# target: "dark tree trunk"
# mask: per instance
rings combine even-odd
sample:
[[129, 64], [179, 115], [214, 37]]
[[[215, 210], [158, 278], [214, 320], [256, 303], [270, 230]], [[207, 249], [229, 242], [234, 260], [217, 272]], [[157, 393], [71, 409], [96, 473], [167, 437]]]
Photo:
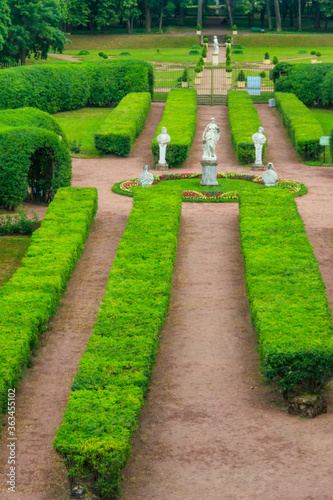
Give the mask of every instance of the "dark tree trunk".
[[107, 35], [108, 33], [108, 26], [104, 26], [104, 34]]
[[89, 21], [90, 30], [90, 34], [94, 34], [94, 28], [95, 28], [94, 24], [94, 20], [91, 14]]
[[198, 0], [197, 20], [197, 24], [200, 24], [202, 28], [203, 20], [203, 0]]
[[179, 25], [184, 26], [185, 9], [183, 6], [180, 6], [179, 15]]
[[145, 33], [150, 33], [151, 31], [151, 14], [149, 0], [145, 0]]
[[302, 27], [302, 4], [301, 0], [298, 0], [298, 4], [297, 21], [297, 30], [300, 31], [301, 31]]
[[293, 2], [294, 1], [290, 0], [289, 12], [290, 22], [290, 27], [293, 27], [293, 19], [294, 21], [293, 14], [294, 14], [293, 11]]
[[279, 33], [281, 30], [281, 18], [279, 4], [279, 0], [274, 0], [275, 13], [276, 21], [276, 29]]
[[228, 10], [229, 24], [230, 28], [232, 28], [233, 24], [233, 12], [231, 6], [230, 0], [226, 0], [227, 12]]
[[160, 8], [159, 25], [159, 33], [162, 33], [163, 15], [164, 5], [164, 1], [161, 1]]
[[266, 7], [264, 6], [261, 11], [260, 14], [260, 23], [262, 29], [264, 27], [265, 15]]
[[130, 20], [130, 30], [131, 34], [133, 32], [134, 24], [134, 14], [132, 14]]
[[25, 65], [26, 63], [26, 53], [27, 53], [25, 49], [22, 49], [21, 52], [20, 59], [21, 65]]
[[266, 0], [266, 9], [267, 13], [268, 21], [269, 30], [272, 30], [272, 23], [270, 7], [269, 0]]

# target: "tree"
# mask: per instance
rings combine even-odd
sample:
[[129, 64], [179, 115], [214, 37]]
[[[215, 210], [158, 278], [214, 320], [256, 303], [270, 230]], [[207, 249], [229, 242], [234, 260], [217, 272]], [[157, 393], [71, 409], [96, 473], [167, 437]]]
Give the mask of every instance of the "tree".
[[274, 0], [275, 13], [276, 21], [276, 28], [278, 32], [281, 31], [281, 17], [280, 13], [279, 0]]
[[261, 12], [265, 4], [265, 0], [243, 0], [242, 4], [244, 9], [244, 12], [249, 15], [248, 16], [249, 22], [249, 26], [251, 27], [253, 26], [254, 16], [256, 12]]
[[328, 19], [333, 16], [333, 5], [332, 0], [319, 0], [320, 8], [320, 12], [323, 16], [325, 20], [325, 29], [327, 29]]
[[0, 0], [0, 50], [2, 49], [4, 42], [7, 37], [8, 33], [8, 28], [10, 24], [10, 13], [8, 5], [6, 0]]
[[64, 34], [58, 27], [60, 22], [64, 17], [64, 15], [57, 0], [9, 0], [11, 24], [8, 30], [8, 36], [1, 51], [0, 56], [9, 56], [17, 61], [21, 60], [21, 64], [25, 64], [26, 58], [33, 54], [37, 58], [46, 59], [50, 48], [55, 51], [62, 51], [67, 40]]

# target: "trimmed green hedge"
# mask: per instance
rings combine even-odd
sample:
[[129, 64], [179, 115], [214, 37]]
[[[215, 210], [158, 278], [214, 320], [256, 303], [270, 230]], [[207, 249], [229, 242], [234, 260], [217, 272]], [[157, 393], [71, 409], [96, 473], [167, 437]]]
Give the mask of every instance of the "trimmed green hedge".
[[21, 263], [21, 267], [16, 271], [12, 277], [0, 290], [0, 403], [1, 411], [5, 413], [7, 406], [7, 389], [16, 387], [29, 361], [31, 349], [38, 345], [38, 334], [46, 329], [48, 321], [56, 311], [61, 295], [81, 253], [97, 208], [97, 191], [93, 188], [63, 188], [58, 190], [54, 200], [49, 206], [41, 226], [32, 236], [30, 245]]
[[306, 235], [303, 222], [298, 212], [292, 194], [279, 188], [266, 188], [257, 193], [244, 191], [240, 195], [240, 227], [242, 250], [245, 262], [246, 281], [252, 321], [258, 334], [261, 366], [264, 377], [269, 381], [276, 381], [282, 391], [288, 392], [294, 387], [305, 383], [310, 391], [316, 390], [333, 378], [333, 331], [330, 310], [318, 264]]
[[124, 61], [109, 61], [93, 63], [74, 63], [61, 65], [51, 65], [20, 67], [0, 71], [0, 109], [18, 108], [27, 106], [34, 107], [52, 114], [61, 111], [76, 109], [90, 105], [99, 106], [106, 106], [111, 103], [118, 102], [129, 92], [153, 92], [153, 70], [151, 65], [144, 61], [131, 59]]
[[[255, 159], [255, 147], [252, 139], [252, 135], [257, 132], [260, 126], [262, 126], [255, 107], [251, 98], [246, 92], [234, 91], [228, 91], [228, 100], [229, 120], [231, 136], [231, 140], [236, 153], [237, 159], [239, 162], [245, 164], [254, 163]], [[267, 140], [263, 147], [262, 154], [262, 158], [264, 158], [265, 151], [267, 144]]]
[[320, 136], [324, 135], [322, 127], [311, 112], [294, 94], [287, 93], [275, 92], [275, 98], [276, 106], [280, 113], [284, 124], [288, 130], [289, 134], [296, 149], [298, 155], [305, 160], [313, 160], [318, 159], [321, 152], [321, 147], [319, 143]]
[[95, 487], [103, 498], [109, 498], [118, 493], [121, 470], [130, 454], [131, 440], [150, 379], [157, 349], [159, 332], [167, 315], [181, 210], [181, 191], [168, 189], [167, 197], [164, 189], [157, 189], [137, 188], [134, 195], [134, 204], [110, 274], [105, 295], [92, 334], [76, 375], [63, 421], [54, 440], [54, 447], [64, 459], [70, 476], [83, 477], [90, 475], [95, 479]]
[[157, 129], [154, 137], [152, 141], [152, 153], [157, 163], [159, 156], [159, 146], [157, 142], [157, 136], [161, 133], [161, 129], [164, 125], [171, 138], [171, 142], [167, 145], [166, 154], [166, 161], [170, 167], [180, 167], [185, 162], [188, 157], [193, 140], [196, 128], [197, 102], [196, 93], [196, 89], [172, 89], [169, 94], [166, 103], [162, 119]]
[[23, 108], [21, 109], [0, 111], [0, 205], [9, 208], [20, 204], [26, 198], [29, 186], [35, 190], [39, 187], [51, 199], [59, 187], [70, 186], [72, 163], [65, 134], [54, 118], [46, 113], [34, 108]]
[[142, 93], [132, 93], [128, 94], [122, 99], [118, 105], [105, 119], [102, 123], [98, 131], [95, 135], [95, 148], [103, 153], [113, 153], [120, 155], [129, 156], [133, 144], [136, 138], [141, 132], [143, 128], [151, 106], [151, 96], [149, 92]]

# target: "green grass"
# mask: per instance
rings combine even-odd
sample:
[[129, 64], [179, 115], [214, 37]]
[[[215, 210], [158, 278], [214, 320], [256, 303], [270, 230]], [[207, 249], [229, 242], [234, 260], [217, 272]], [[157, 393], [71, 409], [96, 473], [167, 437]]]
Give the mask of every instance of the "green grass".
[[22, 259], [30, 243], [31, 238], [28, 236], [2, 236], [0, 239], [0, 287], [9, 280], [21, 263], [21, 259]]
[[267, 33], [259, 34], [257, 33], [244, 36], [238, 35], [234, 37], [234, 44], [242, 44], [245, 48], [254, 47], [263, 47], [267, 49], [262, 53], [264, 53], [272, 47], [279, 48], [297, 48], [297, 50], [306, 49], [307, 47], [311, 47], [311, 49], [315, 49], [333, 47], [333, 39], [332, 35], [324, 34], [287, 34]]
[[[324, 133], [324, 135], [329, 136], [331, 133], [332, 128], [333, 130], [333, 111], [324, 109], [311, 109], [311, 111], [321, 125], [323, 129]], [[332, 159], [330, 153], [330, 148], [326, 146], [326, 154], [325, 163], [332, 163]], [[321, 160], [323, 160], [323, 156], [322, 154]]]
[[119, 36], [105, 35], [69, 35], [68, 37], [72, 43], [65, 46], [66, 49], [71, 51], [82, 50], [88, 50], [107, 51], [111, 49], [134, 49], [139, 46], [141, 49], [158, 48], [173, 48], [177, 49], [183, 47], [190, 47], [195, 44], [197, 44], [199, 39], [198, 36], [174, 36], [151, 34], [149, 35], [123, 35]]
[[94, 146], [94, 136], [107, 115], [111, 112], [111, 108], [82, 108], [82, 109], [71, 111], [58, 113], [53, 116], [64, 130], [69, 142], [76, 140], [82, 142], [81, 150], [81, 154], [74, 154], [73, 156], [97, 157], [101, 155]]
[[[333, 47], [317, 46], [314, 45], [310, 46], [294, 46], [286, 47], [266, 46], [262, 45], [257, 47], [246, 47], [243, 49], [243, 54], [231, 54], [232, 62], [257, 62], [262, 64], [264, 58], [265, 52], [268, 52], [272, 61], [274, 56], [277, 56], [280, 63], [282, 59], [297, 64], [303, 63], [311, 64], [311, 59], [316, 59], [317, 56], [311, 56], [310, 52], [314, 50], [318, 51], [323, 55], [317, 59], [326, 62], [333, 62]], [[300, 50], [307, 50], [309, 53], [301, 54], [299, 53]], [[237, 42], [240, 43], [244, 42]]]
[[[189, 55], [189, 52], [194, 44], [190, 44], [185, 47], [177, 48], [139, 48], [141, 49], [126, 47], [126, 51], [130, 53], [130, 56], [122, 56], [120, 55], [125, 49], [102, 49], [106, 54], [115, 58], [125, 60], [129, 58], [134, 58], [152, 62], [174, 64], [172, 63], [191, 64], [196, 64], [200, 57], [200, 54], [194, 55]], [[84, 56], [78, 56], [80, 50], [69, 49], [63, 53], [78, 57], [83, 61], [94, 61], [98, 60], [100, 61], [103, 59], [97, 54], [102, 50], [90, 50], [89, 48], [90, 55]], [[188, 40], [189, 36], [184, 39]]]

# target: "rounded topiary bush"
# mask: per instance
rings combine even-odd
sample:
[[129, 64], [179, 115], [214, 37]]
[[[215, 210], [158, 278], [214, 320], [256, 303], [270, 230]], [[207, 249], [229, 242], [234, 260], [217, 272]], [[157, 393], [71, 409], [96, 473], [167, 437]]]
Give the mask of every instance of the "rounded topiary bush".
[[274, 61], [272, 61], [274, 65], [278, 64], [279, 61], [276, 55], [275, 57], [274, 55], [273, 60]]
[[269, 60], [270, 59], [269, 54], [267, 51], [264, 56], [265, 61], [266, 60]]
[[79, 56], [82, 55], [90, 55], [90, 52], [86, 50], [80, 50], [78, 54]]
[[71, 177], [71, 159], [66, 138], [64, 133], [53, 117], [32, 107], [0, 112], [0, 206], [7, 208], [15, 207], [23, 202], [27, 195], [31, 198], [47, 202], [51, 200], [58, 188], [70, 185]]
[[312, 55], [316, 55], [316, 50], [313, 50], [309, 53]]

